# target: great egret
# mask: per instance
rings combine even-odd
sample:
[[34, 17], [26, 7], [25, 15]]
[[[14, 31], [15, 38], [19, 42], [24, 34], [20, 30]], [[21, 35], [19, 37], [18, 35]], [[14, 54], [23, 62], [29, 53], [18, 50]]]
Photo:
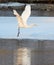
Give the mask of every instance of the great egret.
[[34, 26], [35, 24], [28, 25], [27, 22], [27, 20], [31, 14], [31, 6], [30, 5], [26, 5], [25, 9], [20, 17], [19, 13], [15, 10], [13, 10], [13, 12], [16, 17], [18, 21], [18, 32], [17, 36], [19, 36], [20, 32], [20, 28], [29, 28]]

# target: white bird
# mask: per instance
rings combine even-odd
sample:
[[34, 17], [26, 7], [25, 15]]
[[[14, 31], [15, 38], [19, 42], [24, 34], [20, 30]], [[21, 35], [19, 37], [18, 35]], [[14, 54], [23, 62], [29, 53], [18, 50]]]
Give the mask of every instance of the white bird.
[[20, 28], [29, 28], [34, 26], [35, 24], [28, 25], [27, 22], [28, 19], [31, 14], [31, 6], [30, 5], [26, 5], [25, 9], [20, 17], [19, 13], [15, 10], [13, 10], [14, 15], [15, 15], [18, 21], [18, 35], [16, 36], [19, 36], [20, 30]]

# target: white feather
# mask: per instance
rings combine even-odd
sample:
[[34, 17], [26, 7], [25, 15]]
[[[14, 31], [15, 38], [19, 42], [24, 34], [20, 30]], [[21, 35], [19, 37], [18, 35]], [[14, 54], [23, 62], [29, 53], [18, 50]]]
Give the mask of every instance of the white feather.
[[15, 15], [19, 15], [18, 14], [16, 10], [13, 10], [13, 14]]
[[21, 16], [24, 22], [27, 22], [28, 19], [31, 14], [31, 6], [29, 5], [28, 4], [25, 8], [25, 9], [22, 14]]

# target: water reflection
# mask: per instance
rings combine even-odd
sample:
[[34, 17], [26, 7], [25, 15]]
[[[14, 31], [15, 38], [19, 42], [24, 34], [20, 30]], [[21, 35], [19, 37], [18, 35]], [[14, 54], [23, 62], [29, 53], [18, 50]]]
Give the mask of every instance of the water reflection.
[[26, 48], [18, 48], [17, 53], [17, 58], [16, 62], [17, 64], [15, 65], [31, 65], [31, 53], [30, 49]]

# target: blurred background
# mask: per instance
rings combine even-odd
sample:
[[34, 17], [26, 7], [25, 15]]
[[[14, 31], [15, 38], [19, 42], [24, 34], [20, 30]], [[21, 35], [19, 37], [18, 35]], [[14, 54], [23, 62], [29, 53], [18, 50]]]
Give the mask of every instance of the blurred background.
[[15, 9], [21, 14], [24, 9], [24, 8], [26, 4], [30, 4], [32, 8], [32, 12], [31, 16], [54, 16], [54, 7], [53, 3], [54, 5], [54, 0], [0, 0], [0, 16], [14, 16], [12, 12], [13, 9]]

